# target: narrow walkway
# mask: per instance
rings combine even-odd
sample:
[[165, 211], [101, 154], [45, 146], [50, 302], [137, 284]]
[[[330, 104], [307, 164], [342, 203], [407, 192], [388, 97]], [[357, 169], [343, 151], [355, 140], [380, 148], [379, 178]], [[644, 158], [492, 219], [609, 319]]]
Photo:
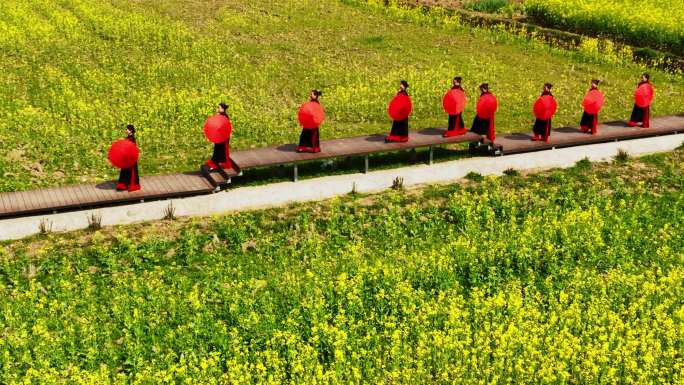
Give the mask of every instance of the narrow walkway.
[[[18, 192], [0, 193], [0, 218], [53, 212], [159, 199], [209, 194], [215, 187], [199, 173], [184, 173], [141, 178], [142, 190], [132, 193], [115, 191], [115, 182], [87, 185], [78, 185]], [[476, 141], [478, 136], [471, 133], [455, 137], [443, 138], [444, 129], [431, 129], [411, 132], [409, 143], [384, 143], [384, 135], [374, 135], [335, 139], [322, 142], [322, 152], [314, 154], [295, 152], [295, 145], [289, 144], [233, 152], [232, 158], [242, 170], [331, 158], [397, 151], [406, 149]], [[554, 129], [549, 143], [532, 142], [530, 134], [504, 134], [496, 138], [496, 144], [501, 146], [504, 154], [522, 153], [554, 148], [577, 146], [603, 142], [656, 136], [684, 132], [684, 114], [651, 119], [651, 127], [647, 129], [629, 127], [623, 122], [611, 122], [600, 124], [598, 135], [588, 135], [575, 128], [567, 127]], [[226, 180], [213, 173], [213, 180], [220, 184]], [[229, 176], [236, 176], [233, 171]]]
[[235, 211], [281, 206], [294, 202], [316, 201], [346, 194], [353, 189], [361, 193], [372, 193], [386, 190], [397, 177], [403, 178], [405, 187], [423, 184], [448, 183], [462, 178], [472, 171], [485, 175], [499, 175], [509, 168], [520, 170], [535, 170], [571, 166], [581, 159], [587, 158], [592, 161], [608, 160], [623, 150], [634, 156], [658, 152], [671, 151], [684, 143], [684, 134], [678, 134], [617, 142], [603, 143], [495, 157], [481, 157], [457, 160], [431, 165], [420, 165], [402, 168], [310, 179], [295, 183], [287, 182], [233, 189], [217, 194], [150, 202], [57, 214], [0, 220], [0, 240], [18, 239], [40, 233], [41, 229], [57, 232], [85, 229], [94, 218], [100, 218], [102, 226], [119, 225], [163, 219], [171, 207], [177, 217], [219, 215]]

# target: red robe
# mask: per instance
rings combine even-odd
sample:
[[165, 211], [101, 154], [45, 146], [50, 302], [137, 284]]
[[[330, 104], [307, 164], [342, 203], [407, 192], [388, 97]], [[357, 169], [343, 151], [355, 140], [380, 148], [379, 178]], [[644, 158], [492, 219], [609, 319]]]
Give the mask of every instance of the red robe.
[[[462, 113], [454, 115], [449, 115], [448, 122], [447, 131], [443, 133], [443, 137], [451, 137], [465, 134], [467, 131], [463, 120]], [[458, 89], [463, 90], [461, 86], [453, 86], [452, 89]]]
[[[219, 143], [215, 143], [214, 146], [212, 158], [207, 162], [208, 167], [209, 165], [210, 170], [214, 170], [220, 167], [225, 169], [229, 169], [233, 167], [230, 156], [230, 148], [229, 144], [232, 133], [232, 126], [228, 133], [228, 138], [225, 142]], [[222, 114], [228, 118], [229, 118], [227, 114]]]
[[[128, 190], [130, 192], [136, 191], [141, 189], [138, 168], [138, 164], [137, 161], [134, 165], [128, 168], [121, 169], [116, 189], [120, 191], [124, 191]], [[125, 139], [135, 143], [136, 143], [135, 135], [130, 135]]]
[[[471, 132], [481, 135], [485, 136], [492, 142], [494, 142], [496, 136], [495, 131], [494, 119], [494, 115], [488, 119], [482, 118], [476, 114], [473, 123], [471, 127]], [[482, 93], [481, 96], [491, 93], [488, 91]]]

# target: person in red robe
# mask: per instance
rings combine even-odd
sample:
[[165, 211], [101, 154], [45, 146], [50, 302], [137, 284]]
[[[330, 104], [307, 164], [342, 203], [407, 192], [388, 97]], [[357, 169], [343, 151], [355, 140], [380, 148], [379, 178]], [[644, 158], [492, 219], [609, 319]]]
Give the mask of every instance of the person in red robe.
[[[219, 167], [223, 169], [229, 169], [233, 167], [230, 157], [229, 143], [232, 130], [228, 134], [228, 139], [224, 142], [214, 144], [213, 154], [211, 159], [206, 162], [206, 164], [210, 171], [218, 169]], [[228, 105], [220, 102], [217, 108], [217, 113], [224, 116], [229, 119], [227, 112]]]
[[[594, 114], [591, 114], [585, 111], [584, 110], [580, 123], [580, 127], [582, 131], [586, 133], [590, 133], [593, 135], [597, 134], [598, 120], [598, 113]], [[597, 90], [600, 82], [601, 81], [597, 79], [593, 79], [591, 82], [590, 91]]]
[[[448, 119], [448, 123], [447, 130], [443, 135], [443, 137], [449, 137], [461, 135], [465, 134], [467, 132], [461, 112], [457, 114], [453, 115], [449, 115]], [[462, 79], [459, 75], [453, 79], [452, 90], [456, 89], [464, 91], [461, 85]]]
[[[317, 153], [321, 151], [320, 146], [319, 126], [314, 128], [303, 128], [299, 140], [299, 144], [297, 147], [297, 152], [306, 152]], [[318, 90], [312, 90], [310, 94], [310, 102], [320, 103], [319, 98], [322, 94], [322, 92]]]
[[[495, 137], [494, 117], [493, 115], [489, 118], [480, 117], [479, 114], [476, 114], [470, 131], [481, 136], [480, 143], [485, 144], [487, 139], [492, 145], [494, 143]], [[489, 89], [488, 83], [484, 83], [479, 86], [481, 93], [481, 98], [486, 95], [493, 95]]]
[[[385, 137], [385, 142], [407, 142], [409, 139], [409, 121], [408, 117], [404, 119], [399, 121], [393, 120], [391, 131], [389, 135]], [[400, 88], [397, 95], [403, 94], [409, 96], [407, 92], [409, 85], [406, 80], [400, 80]]]
[[[127, 191], [131, 192], [136, 191], [141, 189], [139, 174], [138, 169], [138, 163], [136, 162], [133, 166], [126, 168], [121, 169], [119, 178], [116, 186], [116, 190], [121, 191]], [[135, 144], [136, 144], [135, 131], [135, 126], [128, 124], [125, 131], [126, 135], [126, 140], [128, 140]]]
[[[533, 132], [534, 134], [532, 140], [535, 141], [544, 141], [548, 143], [551, 131], [551, 118], [547, 119], [542, 119], [536, 118], [533, 128]], [[552, 84], [548, 83], [544, 83], [543, 90], [541, 96], [549, 95], [553, 97], [551, 92]]]
[[[630, 120], [627, 124], [631, 127], [639, 126], [641, 122], [641, 127], [646, 128], [650, 128], [650, 105], [645, 107], [639, 107], [635, 102], [631, 115]], [[641, 77], [640, 81], [637, 86], [637, 88], [642, 85], [650, 83], [650, 74], [644, 73]]]

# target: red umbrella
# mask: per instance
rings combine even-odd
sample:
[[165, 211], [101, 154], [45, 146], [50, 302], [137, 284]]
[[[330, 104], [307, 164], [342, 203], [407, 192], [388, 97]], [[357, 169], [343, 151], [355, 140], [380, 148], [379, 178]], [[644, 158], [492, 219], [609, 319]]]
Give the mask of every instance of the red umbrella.
[[320, 127], [325, 118], [325, 112], [321, 104], [317, 102], [310, 101], [304, 103], [299, 109], [297, 114], [299, 122], [302, 127], [306, 129], [311, 129]]
[[395, 96], [391, 101], [388, 107], [388, 113], [391, 118], [396, 121], [406, 120], [410, 115], [412, 111], [412, 102], [409, 96], [402, 93]]
[[589, 114], [595, 114], [599, 113], [603, 106], [605, 101], [605, 97], [601, 91], [597, 89], [592, 89], [586, 94], [582, 104], [585, 112]]
[[554, 115], [557, 109], [557, 103], [553, 96], [549, 95], [544, 95], [539, 97], [534, 104], [533, 109], [534, 114], [538, 119], [542, 120], [546, 120], [551, 119]]
[[108, 154], [108, 158], [113, 165], [118, 168], [123, 169], [132, 167], [139, 159], [139, 151], [137, 145], [129, 140], [121, 139], [114, 142], [110, 148]]
[[217, 114], [212, 116], [207, 119], [204, 125], [204, 133], [208, 140], [215, 144], [220, 143], [227, 141], [232, 131], [232, 124], [229, 118], [221, 114]]
[[450, 89], [445, 95], [443, 99], [443, 107], [445, 112], [450, 115], [456, 115], [461, 113], [464, 111], [467, 101], [466, 96], [463, 90], [457, 89]]
[[476, 109], [479, 117], [483, 119], [488, 119], [492, 118], [498, 107], [498, 103], [496, 97], [491, 93], [487, 93], [479, 98]]
[[654, 90], [653, 86], [649, 83], [644, 83], [639, 86], [635, 92], [634, 99], [635, 97], [635, 102], [638, 107], [643, 108], [647, 107], [651, 104], [654, 97]]

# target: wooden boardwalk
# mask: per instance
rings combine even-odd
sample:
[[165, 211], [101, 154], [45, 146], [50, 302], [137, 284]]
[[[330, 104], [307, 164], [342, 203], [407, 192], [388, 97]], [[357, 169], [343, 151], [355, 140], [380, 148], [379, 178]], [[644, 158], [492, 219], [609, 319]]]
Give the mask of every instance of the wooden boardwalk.
[[153, 176], [141, 178], [143, 189], [132, 193], [116, 191], [116, 181], [110, 181], [98, 184], [87, 184], [16, 192], [0, 193], [0, 217], [73, 209], [128, 202], [134, 202], [149, 199], [158, 199], [201, 194], [211, 192], [213, 188], [208, 181], [198, 173], [185, 173], [160, 176]]
[[289, 144], [238, 151], [232, 155], [237, 164], [244, 170], [249, 168], [262, 167], [284, 164], [291, 164], [301, 162], [350, 156], [357, 156], [383, 152], [389, 152], [406, 149], [475, 141], [479, 139], [478, 135], [469, 132], [464, 135], [447, 138], [442, 137], [444, 130], [432, 128], [410, 132], [410, 141], [402, 143], [386, 143], [384, 139], [385, 135], [378, 134], [374, 135], [343, 138], [321, 141], [321, 147], [322, 151], [318, 153], [296, 153], [297, 144]]
[[[78, 185], [18, 192], [0, 193], [0, 217], [17, 216], [140, 201], [192, 195], [209, 194], [215, 187], [199, 173], [184, 173], [141, 178], [142, 190], [131, 193], [116, 191], [114, 181], [98, 184]], [[233, 159], [242, 170], [340, 157], [357, 156], [423, 147], [431, 147], [455, 143], [465, 143], [477, 140], [478, 136], [471, 133], [456, 137], [446, 138], [441, 137], [443, 129], [427, 129], [411, 132], [409, 143], [385, 143], [383, 134], [329, 140], [321, 142], [322, 152], [316, 154], [295, 152], [296, 145], [291, 144], [232, 152]], [[497, 137], [496, 143], [502, 146], [504, 154], [536, 151], [558, 147], [575, 146], [617, 140], [623, 140], [684, 132], [684, 114], [652, 118], [650, 129], [627, 127], [624, 122], [612, 122], [601, 124], [597, 135], [586, 134], [575, 128], [561, 128], [553, 130], [550, 143], [531, 142], [531, 134], [504, 134]], [[226, 181], [215, 173], [211, 176], [217, 184]], [[233, 171], [228, 176], [236, 176]]]
[[501, 137], [497, 137], [496, 143], [503, 146], [503, 154], [508, 154], [582, 145], [618, 140], [625, 140], [684, 132], [684, 114], [670, 116], [666, 116], [651, 119], [650, 128], [630, 127], [623, 122], [619, 121], [600, 124], [596, 136], [585, 133], [575, 127], [564, 127], [553, 130], [549, 143], [531, 141], [532, 133], [503, 134]]

